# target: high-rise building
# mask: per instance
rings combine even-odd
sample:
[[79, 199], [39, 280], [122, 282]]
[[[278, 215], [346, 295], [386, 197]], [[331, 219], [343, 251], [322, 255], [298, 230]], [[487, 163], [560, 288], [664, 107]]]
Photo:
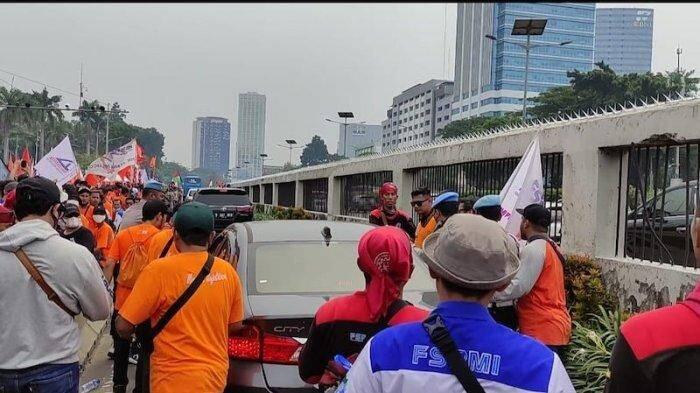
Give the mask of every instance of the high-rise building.
[[356, 151], [365, 149], [369, 147], [374, 147], [377, 143], [381, 146], [382, 134], [382, 125], [356, 124], [339, 125], [339, 139], [338, 143], [337, 154], [349, 158], [357, 157]]
[[263, 170], [263, 159], [259, 155], [265, 153], [264, 141], [265, 137], [266, 105], [266, 96], [255, 92], [239, 93], [238, 114], [238, 128], [236, 166], [240, 168], [237, 172], [239, 178], [244, 179], [262, 176]]
[[437, 80], [433, 79], [421, 84], [414, 85], [393, 98], [393, 104], [387, 111], [387, 119], [382, 122], [382, 151], [388, 151], [398, 148], [417, 145], [430, 142], [435, 139], [442, 127], [450, 121], [450, 106], [452, 101], [453, 81]]
[[652, 55], [653, 23], [654, 14], [653, 9], [645, 8], [597, 8], [596, 13], [595, 40], [595, 62], [605, 61], [617, 74], [638, 73], [651, 72]]
[[[531, 44], [541, 45], [530, 50], [528, 81], [528, 99], [553, 87], [569, 84], [567, 72], [572, 70], [589, 71], [593, 68], [594, 51], [595, 3], [519, 3], [458, 3], [456, 34], [455, 81], [452, 114], [454, 120], [483, 115], [501, 115], [506, 112], [522, 110], [524, 85], [525, 65], [525, 50], [514, 43], [525, 43], [527, 36], [511, 36], [514, 19], [548, 19], [543, 36], [530, 36]], [[495, 37], [496, 41], [486, 38], [486, 34]], [[572, 43], [562, 46], [558, 44], [568, 41]]]
[[192, 168], [201, 168], [213, 171], [223, 175], [228, 171], [229, 167], [230, 137], [230, 124], [227, 119], [219, 117], [197, 117], [193, 123], [192, 144]]

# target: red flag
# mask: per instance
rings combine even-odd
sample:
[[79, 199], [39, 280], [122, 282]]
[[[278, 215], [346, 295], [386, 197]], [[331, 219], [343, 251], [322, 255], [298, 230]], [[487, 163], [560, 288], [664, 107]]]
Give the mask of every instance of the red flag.
[[26, 174], [29, 176], [34, 176], [34, 163], [27, 147], [25, 146], [23, 150], [21, 159], [19, 165], [19, 174]]
[[134, 142], [136, 145], [136, 160], [137, 164], [141, 164], [144, 160], [145, 158], [143, 149], [138, 143]]
[[25, 146], [22, 152], [22, 160], [26, 161], [28, 163], [32, 161], [31, 156], [29, 152], [27, 147]]

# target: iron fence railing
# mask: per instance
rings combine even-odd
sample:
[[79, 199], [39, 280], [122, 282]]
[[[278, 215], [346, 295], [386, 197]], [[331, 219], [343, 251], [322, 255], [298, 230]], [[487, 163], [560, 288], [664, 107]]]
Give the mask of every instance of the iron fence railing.
[[278, 183], [278, 205], [285, 207], [296, 207], [296, 182], [287, 182], [283, 183]]
[[[430, 189], [434, 197], [444, 191], [454, 191], [460, 194], [461, 198], [471, 197], [476, 198], [490, 194], [499, 194], [516, 167], [520, 159], [519, 157], [467, 162], [440, 166], [417, 168], [412, 169], [413, 174], [412, 189], [426, 187]], [[561, 190], [562, 186], [562, 153], [551, 153], [541, 155], [546, 207], [550, 209], [552, 214], [552, 223], [549, 234], [552, 239], [559, 242], [561, 238], [562, 208]], [[414, 214], [414, 221], [418, 218]]]
[[252, 201], [255, 203], [260, 203], [260, 186], [256, 185], [254, 186], [252, 186], [253, 193], [252, 194]]
[[320, 179], [307, 180], [303, 181], [303, 205], [304, 209], [317, 212], [322, 212], [327, 213], [328, 199], [328, 178], [318, 178]]
[[393, 181], [393, 171], [381, 171], [379, 172], [363, 173], [340, 177], [340, 183], [342, 192], [341, 201], [341, 215], [360, 217], [367, 217], [372, 210], [378, 206], [378, 193], [379, 189], [384, 182]]
[[[698, 198], [698, 182], [700, 167], [700, 158], [698, 154], [700, 142], [678, 144], [667, 144], [656, 146], [629, 146], [624, 150], [627, 154], [627, 182], [623, 185], [623, 154], [620, 155], [620, 164], [618, 206], [621, 210], [617, 220], [618, 234], [616, 241], [616, 250], [624, 256], [674, 265], [696, 267], [690, 228]], [[624, 232], [624, 239], [619, 238]], [[624, 242], [621, 248], [620, 241]]]
[[270, 205], [273, 203], [273, 184], [264, 184], [263, 187], [264, 187], [264, 191], [263, 195], [264, 203]]

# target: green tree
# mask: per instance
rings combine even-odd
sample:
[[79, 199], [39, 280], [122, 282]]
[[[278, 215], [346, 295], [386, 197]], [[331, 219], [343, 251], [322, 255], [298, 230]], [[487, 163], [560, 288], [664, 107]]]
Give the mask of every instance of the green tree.
[[302, 166], [311, 166], [329, 162], [329, 155], [327, 147], [323, 139], [319, 135], [314, 135], [310, 143], [306, 145], [302, 152], [300, 159]]
[[[3, 108], [0, 112], [0, 130], [3, 140], [3, 153], [4, 161], [7, 162], [10, 154], [10, 141], [13, 130], [21, 124], [26, 118], [26, 113], [24, 109], [18, 108]], [[4, 105], [21, 106], [29, 102], [27, 94], [18, 89], [14, 88], [7, 89], [4, 87], [0, 87], [0, 104]]]
[[639, 103], [644, 100], [648, 101], [652, 99], [665, 100], [665, 96], [670, 96], [683, 93], [687, 95], [697, 91], [698, 79], [692, 77], [693, 71], [688, 71], [660, 73], [653, 73], [617, 75], [611, 67], [603, 62], [598, 62], [594, 70], [586, 72], [576, 70], [566, 73], [570, 80], [570, 85], [551, 89], [534, 98], [535, 105], [528, 113], [539, 118], [544, 118], [560, 114], [619, 106], [627, 106], [631, 103]]
[[521, 117], [521, 113], [508, 113], [503, 116], [493, 117], [495, 116], [482, 116], [454, 121], [445, 126], [439, 133], [440, 137], [447, 139], [470, 135], [509, 124], [520, 122]]
[[37, 128], [39, 148], [38, 149], [39, 157], [43, 157], [46, 152], [46, 148], [47, 136], [49, 139], [49, 144], [52, 146], [57, 137], [56, 132], [56, 124], [64, 118], [63, 113], [59, 108], [62, 97], [59, 95], [50, 96], [46, 88], [39, 92], [33, 91], [31, 94], [32, 105], [43, 108], [54, 108], [52, 109], [37, 109], [32, 111], [31, 117], [34, 123]]
[[180, 164], [176, 162], [167, 161], [163, 160], [157, 168], [156, 173], [158, 177], [161, 181], [168, 182], [172, 181], [173, 177], [178, 173], [182, 176], [188, 175], [188, 169]]
[[[80, 128], [84, 138], [83, 140], [85, 144], [85, 153], [90, 156], [91, 153], [91, 148], [93, 135], [97, 136], [98, 130], [102, 127], [103, 119], [102, 115], [98, 110], [100, 106], [99, 101], [95, 100], [89, 102], [85, 100], [81, 103], [80, 110], [73, 113], [73, 117], [77, 118], [78, 122], [77, 126]], [[99, 152], [99, 148], [96, 143], [95, 152]]]

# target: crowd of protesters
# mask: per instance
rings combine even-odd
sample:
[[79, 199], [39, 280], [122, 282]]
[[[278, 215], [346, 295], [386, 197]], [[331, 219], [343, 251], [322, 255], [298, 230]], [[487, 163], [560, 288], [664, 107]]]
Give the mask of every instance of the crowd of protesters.
[[[82, 181], [60, 187], [46, 178], [26, 177], [0, 183], [0, 349], [0, 392], [78, 392], [80, 332], [74, 317], [80, 313], [90, 320], [110, 320], [110, 331], [114, 344], [113, 392], [127, 392], [129, 363], [137, 363], [134, 392], [222, 392], [226, 385], [229, 364], [227, 350], [228, 337], [242, 329], [243, 305], [240, 280], [233, 265], [208, 253], [214, 237], [214, 218], [210, 207], [196, 202], [182, 203], [182, 194], [173, 183], [167, 188], [156, 180], [134, 187], [116, 182], [92, 188]], [[317, 310], [306, 341], [299, 354], [299, 376], [308, 383], [332, 390], [341, 381], [346, 392], [574, 392], [562, 360], [570, 342], [572, 322], [567, 309], [564, 285], [564, 259], [558, 245], [547, 236], [552, 214], [542, 205], [533, 204], [517, 210], [522, 217], [519, 236], [507, 233], [500, 225], [502, 208], [498, 195], [463, 199], [449, 190], [435, 196], [424, 187], [411, 192], [411, 204], [419, 222], [397, 207], [398, 188], [390, 182], [380, 187], [380, 205], [368, 217], [377, 227], [366, 232], [358, 242], [357, 264], [367, 283], [363, 291], [331, 299]], [[684, 302], [634, 317], [624, 324], [610, 363], [609, 392], [696, 392], [697, 373], [679, 371], [697, 368], [700, 360], [700, 284]], [[438, 305], [430, 312], [403, 300], [403, 290], [414, 272], [415, 254], [426, 264], [437, 288]], [[697, 207], [691, 229], [697, 258], [700, 211]], [[348, 373], [334, 356], [343, 355], [354, 363]]]

